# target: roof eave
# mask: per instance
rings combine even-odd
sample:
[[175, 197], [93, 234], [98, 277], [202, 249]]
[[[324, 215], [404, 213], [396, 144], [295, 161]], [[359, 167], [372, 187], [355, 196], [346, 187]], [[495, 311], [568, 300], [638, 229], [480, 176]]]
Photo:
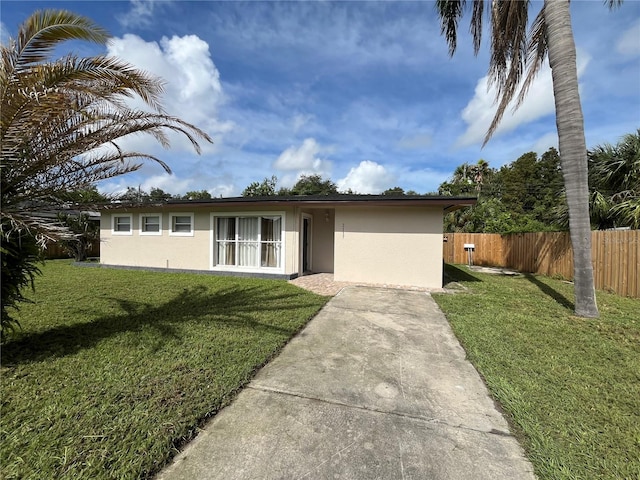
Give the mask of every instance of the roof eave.
[[301, 196], [291, 197], [256, 198], [246, 197], [239, 197], [204, 200], [170, 200], [160, 203], [156, 202], [152, 203], [136, 204], [126, 203], [105, 205], [103, 209], [120, 209], [171, 208], [176, 209], [218, 207], [276, 206], [301, 206], [315, 208], [328, 208], [340, 206], [364, 206], [397, 207], [401, 206], [416, 207], [426, 207], [433, 206], [442, 207], [444, 211], [451, 211], [456, 209], [474, 205], [478, 200], [474, 197], [429, 197], [423, 196], [419, 197], [409, 196], [385, 198], [381, 196], [362, 197], [352, 196], [344, 198], [336, 197], [306, 197]]

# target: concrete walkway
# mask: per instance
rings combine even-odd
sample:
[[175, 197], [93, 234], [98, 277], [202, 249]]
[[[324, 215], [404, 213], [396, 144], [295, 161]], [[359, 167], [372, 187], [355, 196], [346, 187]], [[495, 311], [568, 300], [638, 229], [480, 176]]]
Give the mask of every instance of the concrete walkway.
[[160, 476], [161, 480], [192, 479], [444, 479], [534, 479], [532, 468], [489, 396], [478, 374], [468, 361], [442, 313], [428, 293], [365, 287], [347, 287], [331, 300], [300, 334], [289, 343], [280, 355], [264, 368], [230, 406], [221, 411]]

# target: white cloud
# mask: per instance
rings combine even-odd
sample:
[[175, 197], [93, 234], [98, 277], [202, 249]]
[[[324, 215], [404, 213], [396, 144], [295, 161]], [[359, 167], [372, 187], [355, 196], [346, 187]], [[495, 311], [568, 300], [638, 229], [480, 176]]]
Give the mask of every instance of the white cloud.
[[[108, 44], [108, 54], [114, 56], [133, 65], [139, 69], [161, 78], [165, 83], [162, 104], [165, 111], [199, 127], [216, 139], [234, 128], [231, 122], [219, 120], [217, 116], [219, 106], [225, 100], [219, 73], [210, 56], [208, 44], [195, 35], [164, 37], [158, 42], [148, 42], [133, 34], [126, 34], [121, 38], [113, 38]], [[141, 149], [146, 152], [151, 148], [156, 148], [152, 137], [140, 137], [127, 139], [127, 148]], [[191, 151], [190, 143], [181, 135], [171, 134], [172, 146]], [[144, 103], [139, 99], [132, 104], [138, 108], [144, 108]], [[201, 143], [205, 150], [211, 148]]]
[[222, 177], [200, 176], [181, 177], [171, 174], [160, 174], [148, 177], [144, 177], [140, 183], [134, 182], [131, 177], [127, 176], [112, 180], [99, 183], [98, 188], [101, 193], [108, 195], [119, 195], [125, 193], [128, 187], [140, 188], [143, 191], [148, 192], [153, 188], [159, 188], [168, 193], [175, 195], [182, 195], [191, 190], [206, 190], [214, 197], [227, 197], [237, 195], [237, 188], [224, 174]]
[[323, 150], [314, 138], [306, 138], [299, 147], [292, 146], [283, 151], [273, 165], [275, 169], [289, 171], [297, 171], [300, 173], [328, 173], [331, 169], [331, 162], [318, 156]]
[[313, 118], [313, 116], [309, 114], [296, 114], [292, 119], [292, 127], [294, 132], [297, 132], [303, 127], [310, 122]]
[[126, 192], [127, 188], [127, 183], [122, 177], [116, 181], [110, 181], [102, 182], [97, 184], [98, 191], [103, 194], [109, 196], [117, 196], [122, 194]]
[[160, 43], [165, 53], [167, 63], [175, 68], [173, 74], [179, 74], [181, 86], [179, 91], [180, 97], [180, 102], [196, 99], [207, 98], [210, 102], [217, 103], [222, 99], [222, 90], [219, 73], [210, 58], [208, 44], [195, 35], [189, 35], [181, 37], [174, 36], [170, 39], [163, 37]]
[[350, 169], [346, 177], [338, 181], [337, 184], [339, 191], [346, 191], [350, 189], [355, 193], [366, 194], [378, 194], [387, 189], [392, 187], [396, 177], [388, 171], [384, 166], [370, 160], [360, 161], [358, 166]]
[[[283, 188], [281, 187], [290, 188], [294, 186], [297, 182], [300, 179], [301, 175], [294, 173], [289, 173], [278, 177], [278, 181], [276, 187], [277, 188]], [[269, 176], [267, 175], [262, 178], [269, 178]]]
[[616, 51], [624, 55], [635, 56], [640, 55], [640, 19], [630, 28], [621, 34], [616, 45]]
[[168, 193], [175, 194], [181, 194], [185, 193], [189, 190], [191, 190], [192, 181], [189, 179], [179, 178], [172, 174], [164, 174], [160, 175], [156, 175], [146, 178], [141, 185], [142, 190], [149, 192], [153, 188], [159, 188]]
[[119, 23], [124, 27], [141, 27], [151, 26], [154, 12], [158, 6], [170, 4], [170, 0], [130, 0], [131, 8], [127, 13], [116, 17]]
[[450, 177], [450, 172], [442, 172], [429, 168], [425, 168], [423, 169], [401, 169], [398, 173], [398, 177], [397, 184], [407, 190], [413, 190], [420, 194], [423, 194], [437, 191], [439, 185]]
[[232, 184], [219, 184], [208, 190], [209, 193], [214, 197], [229, 197], [238, 195], [236, 191], [238, 189]]
[[435, 42], [429, 41], [430, 28], [437, 28], [435, 19], [430, 20], [428, 2], [416, 2], [404, 4], [400, 9], [389, 8], [384, 2], [301, 2], [253, 2], [251, 9], [243, 9], [242, 14], [231, 18], [214, 14], [210, 20], [211, 27], [224, 36], [241, 35], [242, 40], [231, 48], [244, 51], [268, 51], [267, 55], [283, 61], [281, 52], [286, 51], [292, 47], [303, 54], [299, 60], [305, 65], [313, 64], [315, 72], [326, 71], [330, 65], [335, 76], [335, 69], [348, 70], [355, 66], [377, 65], [382, 64], [418, 66], [435, 57], [439, 60], [446, 58], [446, 44], [442, 41]]
[[537, 140], [534, 144], [532, 148], [539, 156], [548, 151], [551, 146], [558, 149], [558, 139], [557, 132], [551, 132], [544, 135]]
[[128, 187], [139, 188], [147, 193], [153, 188], [159, 188], [167, 193], [174, 194], [183, 194], [192, 189], [192, 179], [184, 178], [179, 178], [172, 174], [164, 174], [154, 175], [145, 177], [139, 182], [132, 182], [131, 177], [127, 176], [121, 177], [109, 181], [105, 181], [98, 184], [98, 188], [100, 192], [109, 195], [118, 195], [126, 192]]
[[[509, 104], [501, 121], [493, 136], [495, 138], [518, 127], [553, 113], [555, 108], [551, 70], [546, 61], [532, 83], [521, 106], [514, 112], [515, 99]], [[474, 96], [463, 110], [461, 115], [468, 128], [458, 139], [455, 146], [464, 147], [482, 142], [497, 110], [495, 86], [488, 89], [488, 76], [480, 78], [476, 86]], [[590, 59], [588, 55], [578, 51], [577, 69], [579, 78], [584, 71]]]
[[7, 45], [10, 37], [10, 33], [6, 26], [3, 22], [0, 21], [0, 43], [3, 45]]
[[398, 147], [402, 149], [409, 150], [417, 150], [426, 148], [432, 145], [433, 139], [431, 134], [426, 132], [422, 132], [411, 135], [403, 136], [398, 143]]

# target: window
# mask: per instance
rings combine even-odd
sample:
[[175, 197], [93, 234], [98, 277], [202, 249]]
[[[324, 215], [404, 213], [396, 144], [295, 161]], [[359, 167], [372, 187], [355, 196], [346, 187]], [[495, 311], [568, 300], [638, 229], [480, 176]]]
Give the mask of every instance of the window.
[[217, 234], [216, 240], [217, 246], [217, 263], [220, 265], [236, 265], [235, 257], [236, 247], [235, 218], [217, 218], [216, 230]]
[[261, 217], [261, 267], [279, 267], [280, 265], [281, 234], [281, 224], [282, 222], [280, 217]]
[[140, 235], [162, 235], [161, 214], [140, 214]]
[[247, 268], [282, 268], [282, 215], [264, 216], [244, 216], [214, 217], [215, 239], [215, 247], [216, 265], [221, 266], [227, 266]]
[[194, 217], [192, 213], [182, 213], [178, 214], [170, 214], [170, 235], [183, 236], [193, 236], [193, 223]]
[[129, 214], [113, 214], [112, 217], [112, 234], [117, 235], [132, 235], [132, 216]]

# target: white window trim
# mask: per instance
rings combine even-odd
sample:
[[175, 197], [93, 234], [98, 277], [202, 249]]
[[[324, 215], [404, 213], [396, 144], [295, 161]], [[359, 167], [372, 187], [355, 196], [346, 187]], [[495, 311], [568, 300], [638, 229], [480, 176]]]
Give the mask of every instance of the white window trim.
[[[162, 213], [140, 213], [139, 218], [139, 234], [143, 236], [161, 236], [163, 228], [162, 225], [163, 221], [163, 217]], [[144, 231], [144, 217], [159, 217], [159, 231], [157, 232], [150, 231], [148, 232]]]
[[[194, 213], [185, 213], [182, 212], [178, 213], [169, 213], [169, 223], [168, 227], [170, 236], [194, 236]], [[191, 228], [189, 232], [177, 232], [173, 231], [173, 221], [174, 217], [178, 217], [179, 216], [189, 216], [190, 220]]]
[[[286, 257], [285, 253], [286, 249], [286, 215], [284, 211], [252, 211], [248, 212], [244, 211], [240, 212], [234, 211], [228, 212], [213, 212], [210, 216], [210, 269], [214, 271], [229, 271], [253, 273], [284, 273], [285, 269]], [[281, 254], [280, 252], [281, 264], [279, 267], [252, 267], [228, 265], [216, 265], [216, 218], [221, 217], [271, 217], [273, 216], [281, 216]]]
[[[130, 236], [133, 235], [133, 228], [134, 230], [133, 222], [133, 218], [132, 214], [111, 214], [111, 231], [112, 235]], [[117, 218], [128, 218], [130, 227], [129, 231], [123, 232], [125, 231], [116, 231], [115, 227]]]

